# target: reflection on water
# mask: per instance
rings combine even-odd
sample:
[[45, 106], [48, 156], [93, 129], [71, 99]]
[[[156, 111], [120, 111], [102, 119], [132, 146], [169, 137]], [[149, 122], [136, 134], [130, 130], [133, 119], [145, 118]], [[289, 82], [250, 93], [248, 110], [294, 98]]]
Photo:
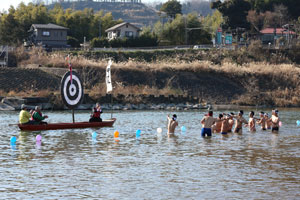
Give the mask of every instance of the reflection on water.
[[[23, 132], [12, 126], [7, 126], [17, 119], [18, 112], [0, 113], [1, 120], [0, 133], [0, 171], [3, 175], [1, 179], [0, 192], [3, 199], [14, 197], [21, 199], [72, 199], [76, 198], [87, 199], [93, 198], [102, 199], [248, 199], [295, 199], [300, 198], [300, 127], [296, 127], [296, 120], [300, 120], [300, 112], [286, 110], [280, 113], [283, 124], [279, 134], [273, 134], [268, 131], [251, 133], [245, 128], [242, 134], [232, 134], [225, 135], [215, 134], [210, 138], [200, 138], [200, 121], [204, 112], [177, 112], [179, 124], [176, 137], [167, 137], [166, 112], [122, 112], [115, 115], [118, 119], [114, 127], [98, 129], [66, 130], [35, 132]], [[66, 121], [68, 112], [54, 112], [48, 113], [53, 121]], [[89, 113], [80, 111], [76, 116], [77, 120], [82, 121], [87, 120]], [[16, 145], [10, 145], [10, 136], [17, 136]], [[136, 140], [136, 133], [138, 129], [142, 130], [140, 138]], [[117, 129], [120, 133], [119, 137], [114, 139], [114, 133]], [[38, 134], [42, 136], [42, 141], [35, 140]], [[180, 126], [185, 126], [187, 131], [181, 132]], [[97, 131], [97, 137], [92, 137], [93, 131]], [[162, 132], [158, 133], [156, 128], [162, 128]], [[104, 118], [108, 118], [111, 114], [104, 114]]]

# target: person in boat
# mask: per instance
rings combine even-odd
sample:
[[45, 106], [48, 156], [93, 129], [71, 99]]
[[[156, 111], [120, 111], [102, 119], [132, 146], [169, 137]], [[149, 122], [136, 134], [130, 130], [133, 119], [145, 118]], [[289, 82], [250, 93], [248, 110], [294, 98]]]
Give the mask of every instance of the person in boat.
[[277, 110], [273, 110], [272, 113], [271, 119], [270, 119], [272, 123], [272, 132], [273, 132], [277, 133], [279, 130], [279, 124], [280, 120], [278, 114], [279, 111], [276, 109]]
[[168, 123], [168, 137], [175, 136], [174, 133], [175, 135], [175, 129], [178, 125], [178, 122], [175, 120], [177, 120], [177, 116], [178, 115], [174, 114], [171, 119], [168, 114], [168, 117], [167, 115]]
[[36, 106], [35, 109], [32, 114], [32, 120], [36, 122], [36, 124], [47, 124], [47, 122], [42, 121], [47, 118], [49, 117], [46, 115], [43, 116], [42, 111], [41, 113], [41, 108], [38, 106]]
[[207, 115], [206, 115], [202, 118], [201, 123], [203, 126], [202, 130], [201, 131], [201, 135], [202, 137], [209, 136], [209, 137], [212, 136], [212, 127], [215, 123], [219, 121], [218, 119], [213, 117], [213, 111], [210, 110]]
[[236, 120], [235, 124], [234, 133], [237, 133], [242, 134], [242, 128], [243, 124], [248, 124], [248, 123], [243, 116], [244, 113], [243, 110], [239, 110], [241, 111], [237, 114], [239, 115], [234, 115], [234, 117]]
[[25, 125], [31, 125], [35, 124], [35, 122], [31, 120], [29, 119], [31, 119], [31, 115], [27, 110], [27, 106], [24, 104], [21, 105], [21, 110], [19, 116], [19, 123], [23, 125], [27, 124]]
[[101, 116], [102, 111], [101, 107], [99, 103], [96, 103], [96, 105], [93, 109], [93, 115], [92, 113], [90, 120], [89, 118], [89, 122], [102, 122], [102, 120], [100, 116]]

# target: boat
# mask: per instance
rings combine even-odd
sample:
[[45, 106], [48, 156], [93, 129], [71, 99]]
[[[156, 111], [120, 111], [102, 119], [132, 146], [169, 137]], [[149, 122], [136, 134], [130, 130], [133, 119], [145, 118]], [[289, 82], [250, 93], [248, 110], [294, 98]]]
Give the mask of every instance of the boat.
[[70, 129], [90, 128], [112, 127], [114, 123], [116, 120], [116, 118], [111, 118], [113, 119], [104, 120], [101, 122], [83, 122], [65, 123], [52, 123], [35, 125], [23, 124], [18, 124], [18, 126], [21, 130], [26, 131], [32, 131], [51, 130]]

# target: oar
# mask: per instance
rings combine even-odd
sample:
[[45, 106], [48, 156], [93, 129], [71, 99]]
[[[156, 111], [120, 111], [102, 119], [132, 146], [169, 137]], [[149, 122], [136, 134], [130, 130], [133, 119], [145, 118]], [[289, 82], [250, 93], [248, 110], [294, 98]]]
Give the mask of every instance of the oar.
[[17, 124], [8, 124], [8, 126], [15, 126], [19, 124]]

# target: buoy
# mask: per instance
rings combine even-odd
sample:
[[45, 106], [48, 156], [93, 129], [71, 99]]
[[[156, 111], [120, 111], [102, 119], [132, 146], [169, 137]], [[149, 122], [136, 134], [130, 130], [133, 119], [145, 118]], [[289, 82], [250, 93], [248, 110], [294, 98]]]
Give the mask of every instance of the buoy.
[[114, 132], [114, 137], [117, 138], [119, 137], [119, 132], [117, 131]]
[[39, 142], [42, 140], [42, 136], [41, 135], [37, 135], [36, 137], [36, 141]]
[[296, 122], [297, 126], [300, 126], [300, 120], [297, 120]]
[[16, 144], [17, 138], [14, 136], [13, 136], [10, 138], [10, 142], [14, 144], [15, 142]]
[[140, 138], [141, 134], [141, 130], [138, 129], [136, 132], [136, 138]]
[[157, 128], [157, 133], [160, 134], [162, 133], [162, 128]]
[[186, 127], [184, 126], [182, 126], [181, 129], [182, 132], [185, 132], [186, 131]]
[[282, 126], [282, 122], [280, 120], [279, 122], [279, 126], [281, 127]]
[[97, 132], [93, 132], [92, 134], [92, 138], [95, 139], [97, 136]]

